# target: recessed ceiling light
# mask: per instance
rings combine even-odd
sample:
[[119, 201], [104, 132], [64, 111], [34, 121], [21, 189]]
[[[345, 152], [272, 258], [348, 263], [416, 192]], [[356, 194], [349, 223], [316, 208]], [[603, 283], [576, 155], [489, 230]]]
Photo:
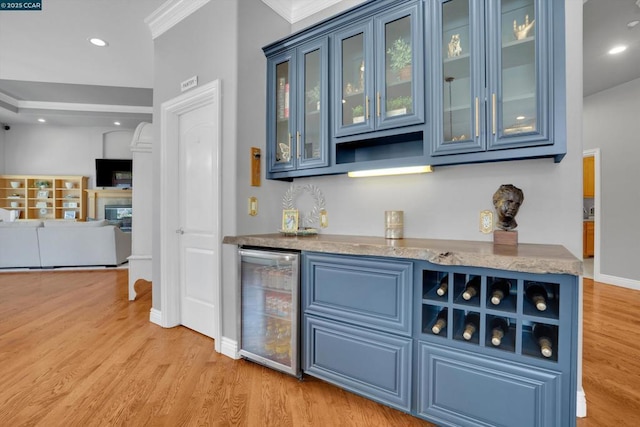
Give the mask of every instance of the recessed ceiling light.
[[627, 23], [627, 27], [630, 28], [632, 28], [639, 24], [640, 22], [639, 20], [634, 20]]
[[614, 55], [614, 54], [618, 54], [626, 50], [627, 48], [627, 46], [621, 45], [617, 46], [616, 46], [609, 50], [608, 53]]
[[94, 45], [100, 47], [104, 47], [108, 46], [108, 42], [105, 41], [105, 40], [98, 38], [88, 38], [89, 42]]
[[122, 125], [121, 124], [121, 123], [117, 121], [116, 121], [112, 123], [115, 125], [118, 126]]
[[524, 116], [520, 115], [522, 116], [518, 116], [517, 115], [516, 120], [524, 120], [525, 118], [525, 116]]
[[43, 118], [38, 118], [37, 121], [41, 123], [45, 123], [47, 121]]

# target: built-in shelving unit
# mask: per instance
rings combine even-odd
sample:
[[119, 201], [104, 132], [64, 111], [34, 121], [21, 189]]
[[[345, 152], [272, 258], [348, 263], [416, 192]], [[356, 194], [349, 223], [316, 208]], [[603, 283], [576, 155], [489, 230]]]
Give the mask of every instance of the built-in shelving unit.
[[18, 219], [53, 219], [86, 220], [86, 196], [85, 192], [88, 177], [71, 175], [66, 176], [0, 175], [0, 207], [19, 212]]

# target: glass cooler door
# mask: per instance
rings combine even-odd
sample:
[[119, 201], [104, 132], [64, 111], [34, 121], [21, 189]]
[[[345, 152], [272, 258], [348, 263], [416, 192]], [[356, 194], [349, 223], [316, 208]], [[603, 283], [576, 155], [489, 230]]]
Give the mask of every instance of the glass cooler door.
[[292, 375], [300, 376], [298, 331], [299, 281], [299, 253], [239, 249], [240, 267], [240, 324], [241, 328], [239, 354], [243, 357]]

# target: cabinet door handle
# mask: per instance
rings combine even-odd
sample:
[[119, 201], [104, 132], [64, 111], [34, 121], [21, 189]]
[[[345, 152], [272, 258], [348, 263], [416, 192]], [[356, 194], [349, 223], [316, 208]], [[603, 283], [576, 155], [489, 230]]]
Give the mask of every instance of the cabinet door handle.
[[301, 156], [300, 151], [301, 143], [300, 145], [301, 139], [301, 135], [299, 131], [297, 131], [296, 134], [296, 140], [297, 158], [299, 159]]
[[369, 111], [369, 106], [370, 100], [368, 96], [366, 96], [365, 99], [365, 106], [366, 114], [366, 118], [368, 121], [370, 116]]
[[381, 114], [381, 97], [380, 92], [377, 92], [376, 107], [376, 113], [379, 118]]
[[497, 124], [497, 114], [496, 110], [497, 108], [496, 98], [496, 94], [494, 92], [492, 95], [492, 132], [495, 136], [496, 132]]
[[477, 139], [479, 136], [479, 99], [477, 96], [475, 99], [475, 135]]

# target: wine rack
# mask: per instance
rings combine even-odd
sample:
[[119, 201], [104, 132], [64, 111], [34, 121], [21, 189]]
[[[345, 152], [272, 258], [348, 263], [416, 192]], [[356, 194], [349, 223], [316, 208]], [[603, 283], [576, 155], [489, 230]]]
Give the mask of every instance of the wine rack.
[[[494, 351], [503, 352], [557, 363], [559, 357], [558, 344], [560, 312], [560, 284], [552, 281], [527, 279], [522, 273], [489, 270], [484, 274], [474, 273], [465, 267], [457, 268], [437, 268], [424, 268], [417, 280], [421, 297], [420, 338], [433, 339], [437, 342], [452, 341], [471, 347], [484, 347]], [[543, 355], [533, 331], [536, 324], [544, 325], [550, 333], [551, 354]], [[543, 289], [546, 306], [542, 312], [527, 296], [527, 289], [533, 286]], [[498, 344], [493, 343], [493, 330], [491, 326], [495, 319], [503, 319], [507, 325], [504, 335]], [[470, 315], [478, 318], [474, 333], [468, 338], [463, 336], [467, 323], [465, 319]], [[500, 283], [506, 291], [497, 305], [492, 301], [492, 285]], [[446, 309], [446, 325], [437, 334], [432, 329], [442, 311]], [[465, 295], [468, 283], [476, 283], [475, 295]]]

